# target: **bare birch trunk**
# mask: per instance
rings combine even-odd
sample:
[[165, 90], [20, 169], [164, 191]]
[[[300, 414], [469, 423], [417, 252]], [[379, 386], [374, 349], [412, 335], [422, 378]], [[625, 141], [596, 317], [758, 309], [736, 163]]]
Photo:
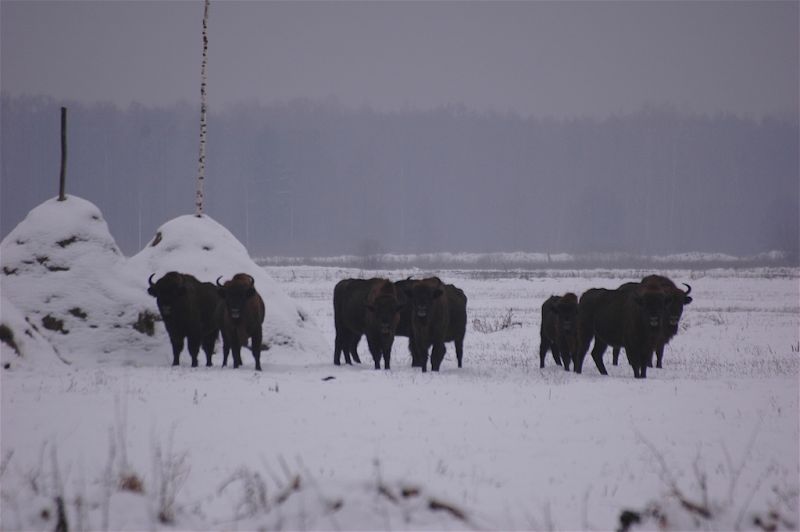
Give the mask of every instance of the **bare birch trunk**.
[[195, 204], [196, 208], [196, 216], [200, 217], [203, 213], [204, 201], [205, 159], [207, 128], [207, 73], [208, 51], [208, 24], [210, 0], [205, 0], [203, 23], [203, 50], [201, 70], [201, 101], [200, 134], [199, 164]]

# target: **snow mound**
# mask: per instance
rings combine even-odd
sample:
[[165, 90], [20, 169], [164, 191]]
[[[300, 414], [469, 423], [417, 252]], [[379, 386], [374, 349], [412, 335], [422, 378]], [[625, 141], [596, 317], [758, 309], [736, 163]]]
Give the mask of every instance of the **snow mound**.
[[99, 209], [90, 202], [70, 195], [64, 202], [54, 198], [34, 208], [2, 242], [2, 257], [0, 261], [4, 274], [43, 277], [49, 273], [68, 272], [72, 269], [81, 270], [93, 269], [99, 266], [114, 267], [125, 259], [117, 246]]
[[[220, 283], [228, 280], [237, 273], [244, 272], [254, 277], [256, 288], [264, 300], [266, 309], [263, 331], [263, 342], [268, 348], [265, 355], [267, 363], [275, 362], [274, 355], [278, 355], [281, 363], [306, 364], [327, 360], [326, 355], [329, 349], [318, 329], [304, 310], [284, 293], [280, 287], [266, 272], [251, 259], [245, 247], [223, 226], [208, 216], [185, 215], [174, 219], [162, 225], [145, 248], [129, 260], [129, 268], [141, 279], [143, 291], [147, 286], [147, 279], [154, 273], [154, 281], [171, 270], [193, 275], [202, 282], [214, 282], [221, 277]], [[243, 353], [243, 361], [246, 365], [254, 363], [248, 353]]]
[[155, 317], [154, 306], [147, 294], [127, 271], [126, 260], [117, 246], [99, 209], [90, 202], [70, 195], [65, 201], [50, 200], [34, 208], [0, 244], [0, 266], [2, 270], [3, 313], [5, 317], [7, 301], [12, 303], [24, 317], [25, 321], [38, 329], [41, 334], [66, 361], [96, 363], [152, 363], [155, 359], [147, 360], [146, 355], [153, 354], [160, 344], [152, 330], [142, 326], [144, 317]]

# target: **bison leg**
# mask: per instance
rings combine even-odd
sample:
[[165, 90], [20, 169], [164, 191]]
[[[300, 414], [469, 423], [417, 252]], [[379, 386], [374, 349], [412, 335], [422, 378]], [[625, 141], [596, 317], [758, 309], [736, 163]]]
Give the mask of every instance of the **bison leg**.
[[262, 371], [260, 360], [261, 347], [262, 341], [262, 334], [260, 326], [256, 333], [253, 334], [251, 338], [251, 348], [252, 352], [255, 362], [255, 369], [258, 371]]
[[222, 368], [227, 366], [228, 357], [231, 349], [229, 342], [224, 333], [222, 335], [222, 343], [223, 357]]
[[347, 362], [349, 358], [349, 354], [348, 347], [344, 346], [344, 343], [342, 337], [342, 333], [337, 331], [335, 339], [334, 364], [337, 366], [341, 365], [341, 355], [344, 350], [345, 356]]
[[640, 358], [640, 367], [639, 374], [642, 379], [646, 378], [647, 374], [648, 360], [649, 362], [653, 353], [649, 351], [646, 353], [642, 351]]
[[231, 342], [231, 352], [233, 360], [233, 364], [234, 368], [239, 368], [242, 364], [241, 356], [241, 352], [242, 342], [238, 335], [239, 334], [234, 333]]
[[[361, 362], [357, 349], [359, 343], [362, 335], [353, 335], [350, 352], [353, 362], [358, 363], [356, 364], [361, 364]], [[348, 364], [350, 363], [348, 360]]]
[[204, 352], [206, 356], [206, 366], [209, 367], [213, 366], [212, 361], [212, 357], [217, 337], [217, 333], [212, 334], [214, 335], [209, 335], [204, 338], [202, 346]]
[[382, 347], [380, 344], [380, 339], [374, 338], [368, 334], [367, 337], [368, 348], [372, 356], [374, 362], [374, 366], [376, 370], [380, 370], [380, 363], [382, 355]]
[[594, 361], [599, 372], [603, 375], [607, 375], [607, 371], [604, 365], [603, 359], [603, 355], [606, 350], [607, 346], [604, 342], [599, 341], [598, 338], [595, 338], [595, 344], [592, 350], [591, 355]]
[[198, 356], [201, 342], [199, 338], [189, 337], [187, 339], [187, 346], [191, 359], [191, 367], [198, 367]]
[[591, 343], [593, 335], [586, 332], [591, 330], [585, 325], [580, 328], [578, 338], [578, 343], [573, 363], [573, 371], [580, 374], [582, 371], [582, 365]]
[[559, 341], [558, 347], [554, 344], [552, 349], [554, 358], [558, 355], [556, 360], [559, 365], [563, 365], [566, 372], [570, 370], [571, 355], [566, 345], [563, 341]]
[[[662, 368], [662, 362], [664, 351], [664, 345], [659, 345], [656, 350], [656, 361], [657, 359], [656, 366], [658, 368]], [[651, 363], [651, 368], [652, 366], [652, 361]]]
[[388, 370], [390, 369], [391, 349], [391, 345], [388, 349], [384, 348], [383, 351], [384, 370]]
[[[550, 341], [543, 336], [541, 338], [539, 351], [540, 361], [540, 369], [545, 367], [546, 354], [550, 349]], [[558, 362], [560, 366], [560, 358]]]
[[621, 350], [621, 347], [613, 347], [612, 360], [613, 365], [616, 366], [618, 365], [618, 362]]
[[428, 351], [429, 345], [425, 342], [417, 340], [415, 349], [417, 364], [422, 370], [422, 372], [427, 372]]
[[443, 342], [437, 342], [433, 347], [431, 354], [431, 367], [432, 371], [439, 371], [446, 352], [446, 348]]
[[457, 359], [458, 364], [458, 368], [462, 368], [463, 352], [463, 338], [461, 339], [457, 339], [454, 341]]
[[179, 366], [179, 355], [183, 349], [184, 343], [184, 339], [181, 335], [180, 337], [176, 335], [175, 337], [171, 336], [170, 339], [172, 347], [173, 355], [173, 361], [172, 366]]
[[412, 367], [421, 367], [421, 364], [417, 350], [416, 342], [414, 340], [413, 336], [410, 336], [409, 339], [408, 346], [412, 359]]

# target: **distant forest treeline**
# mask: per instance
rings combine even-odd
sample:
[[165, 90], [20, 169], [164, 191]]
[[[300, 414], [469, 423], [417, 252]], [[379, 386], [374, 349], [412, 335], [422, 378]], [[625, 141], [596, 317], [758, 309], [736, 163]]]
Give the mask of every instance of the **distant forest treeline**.
[[[647, 107], [635, 113], [603, 119], [564, 120], [525, 118], [511, 114], [478, 114], [457, 105], [434, 110], [387, 113], [344, 108], [334, 103], [300, 100], [280, 105], [245, 105], [210, 113], [206, 181], [206, 212], [233, 232], [255, 256], [283, 255], [310, 256], [387, 252], [418, 253], [441, 251], [625, 252], [646, 255], [701, 251], [746, 255], [781, 249], [797, 257], [800, 222], [800, 185], [798, 119], [748, 119], [725, 115], [687, 115], [669, 107]], [[6, 235], [32, 207], [56, 195], [60, 160], [59, 106], [69, 107], [67, 190], [100, 206], [120, 247], [129, 255], [138, 251], [167, 219], [192, 212], [198, 156], [199, 108], [185, 103], [159, 109], [133, 105], [124, 110], [108, 104], [84, 105], [36, 97], [2, 96], [2, 177], [0, 181], [2, 237]]]

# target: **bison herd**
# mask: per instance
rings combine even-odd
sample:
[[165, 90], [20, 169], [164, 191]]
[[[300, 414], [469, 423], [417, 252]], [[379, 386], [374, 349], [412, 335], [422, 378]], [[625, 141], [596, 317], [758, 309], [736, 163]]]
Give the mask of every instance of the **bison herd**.
[[444, 284], [437, 276], [420, 280], [407, 279], [395, 282], [385, 279], [345, 279], [336, 284], [333, 297], [335, 333], [334, 364], [340, 365], [343, 352], [346, 364], [361, 363], [356, 347], [364, 334], [376, 368], [380, 369], [382, 359], [385, 369], [390, 369], [391, 349], [396, 335], [408, 337], [412, 364], [426, 373], [429, 357], [432, 371], [439, 371], [446, 350], [445, 343], [453, 341], [455, 345], [458, 367], [462, 367], [463, 355], [463, 342], [466, 330], [467, 316], [466, 312], [467, 298], [463, 291], [451, 284]]
[[212, 366], [212, 355], [217, 338], [221, 332], [223, 348], [223, 366], [227, 365], [228, 354], [232, 352], [234, 368], [242, 365], [240, 350], [250, 340], [256, 369], [261, 371], [260, 355], [265, 308], [263, 300], [255, 288], [254, 277], [244, 273], [237, 274], [223, 284], [219, 282], [221, 277], [217, 278], [216, 284], [208, 282], [201, 282], [193, 276], [172, 271], [153, 283], [154, 273], [148, 280], [148, 293], [155, 298], [171, 343], [173, 355], [173, 366], [179, 365], [179, 356], [186, 341], [192, 367], [197, 367], [199, 350], [201, 345], [206, 356], [206, 366]]
[[[645, 378], [655, 354], [656, 366], [661, 369], [664, 347], [676, 334], [684, 306], [692, 302], [688, 283], [685, 292], [664, 276], [650, 275], [637, 282], [626, 283], [615, 289], [589, 289], [579, 298], [573, 293], [550, 297], [542, 304], [541, 317], [540, 369], [544, 367], [547, 353], [551, 352], [556, 364], [581, 374], [584, 359], [593, 340], [591, 355], [599, 372], [608, 375], [603, 360], [604, 351], [611, 345], [615, 366], [623, 347], [635, 378]], [[429, 359], [431, 371], [439, 371], [446, 352], [445, 343], [453, 342], [459, 369], [463, 363], [463, 348], [467, 319], [467, 297], [462, 290], [435, 277], [422, 279], [406, 279], [394, 282], [383, 278], [341, 280], [335, 286], [333, 296], [335, 334], [334, 365], [340, 365], [342, 353], [346, 364], [361, 363], [357, 348], [364, 335], [376, 369], [390, 369], [392, 347], [396, 336], [407, 337], [412, 366], [427, 372]], [[235, 369], [242, 365], [240, 350], [249, 343], [257, 370], [261, 370], [260, 355], [265, 307], [252, 276], [240, 272], [224, 283], [201, 282], [191, 275], [170, 271], [154, 283], [150, 275], [148, 293], [155, 298], [171, 342], [174, 366], [179, 365], [179, 356], [186, 341], [193, 368], [197, 366], [200, 346], [206, 355], [206, 365], [211, 366], [214, 347], [218, 336], [222, 336], [224, 367], [231, 352]]]
[[624, 348], [635, 378], [645, 378], [655, 352], [657, 368], [661, 368], [664, 346], [678, 333], [678, 325], [684, 306], [692, 302], [691, 288], [687, 283], [685, 291], [679, 288], [668, 278], [657, 275], [650, 275], [637, 282], [626, 283], [614, 290], [593, 288], [583, 293], [579, 300], [574, 293], [550, 297], [542, 306], [540, 357], [540, 367], [544, 367], [547, 351], [551, 351], [555, 362], [569, 371], [571, 362], [576, 373], [581, 373], [584, 359], [594, 339], [591, 355], [599, 372], [608, 375], [602, 357], [608, 346], [613, 348], [613, 363], [617, 366], [620, 350]]

